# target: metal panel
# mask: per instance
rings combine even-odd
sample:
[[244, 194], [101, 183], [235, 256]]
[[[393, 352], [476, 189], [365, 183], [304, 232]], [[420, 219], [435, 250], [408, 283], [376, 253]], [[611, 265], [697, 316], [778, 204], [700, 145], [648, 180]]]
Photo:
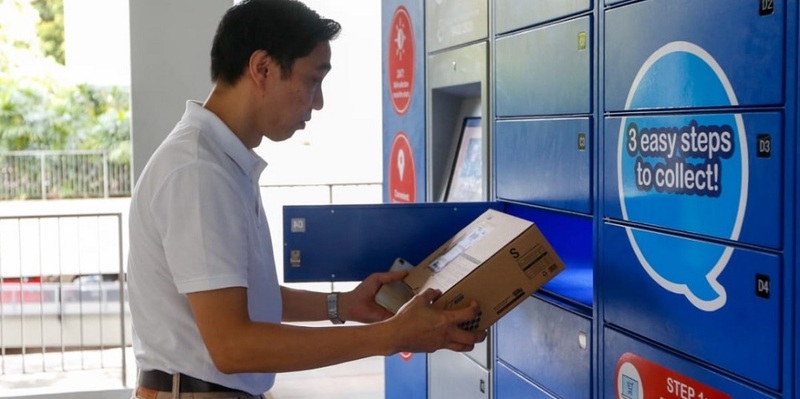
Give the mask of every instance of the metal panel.
[[532, 380], [540, 384], [560, 397], [573, 399], [592, 398], [591, 377], [591, 321], [588, 319], [532, 296], [509, 313], [496, 324], [497, 355], [499, 359], [518, 370]]
[[783, 212], [782, 195], [783, 131], [782, 114], [775, 112], [735, 114], [685, 114], [666, 116], [633, 116], [625, 118], [607, 118], [605, 125], [604, 203], [607, 217], [656, 226], [717, 238], [777, 248], [782, 246]]
[[393, 204], [284, 206], [283, 211], [284, 253], [284, 278], [286, 282], [359, 281], [374, 272], [388, 271], [395, 258], [401, 257], [415, 264], [422, 260], [487, 209], [498, 209], [500, 204], [477, 203], [423, 203]]
[[[636, 398], [641, 399], [654, 397], [697, 398], [727, 398], [774, 399], [776, 396], [768, 395], [754, 388], [742, 384], [728, 377], [716, 373], [693, 362], [672, 353], [664, 352], [611, 329], [607, 328], [604, 332], [604, 352], [601, 360], [605, 371], [604, 380], [604, 391], [595, 397], [602, 398]], [[672, 389], [671, 395], [667, 390]], [[620, 394], [627, 391], [625, 395]]]
[[488, 0], [438, 0], [434, 1], [426, 1], [426, 44], [428, 53], [467, 43], [488, 38]]
[[474, 83], [486, 82], [487, 48], [487, 43], [478, 43], [469, 46], [444, 52], [429, 56], [427, 65], [428, 75], [428, 84], [431, 89], [458, 86]]
[[592, 62], [592, 19], [590, 16], [546, 26], [511, 36], [496, 39], [496, 108], [497, 116], [583, 114], [591, 112], [592, 100], [591, 92]]
[[605, 90], [605, 111], [636, 109], [680, 108], [704, 106], [713, 107], [739, 105], [775, 105], [784, 102], [784, 70], [785, 4], [785, 0], [775, 0], [772, 13], [761, 13], [758, 1], [707, 0], [700, 2], [692, 0], [650, 0], [630, 4], [607, 11], [605, 15]]
[[489, 348], [492, 340], [492, 338], [490, 334], [485, 341], [482, 342], [475, 345], [472, 351], [466, 352], [464, 354], [469, 357], [478, 364], [484, 368], [489, 369], [491, 364]]
[[[488, 118], [488, 94], [487, 74], [488, 46], [486, 41], [428, 56], [427, 70], [427, 116], [428, 181], [429, 201], [442, 201], [454, 161], [460, 132], [464, 117], [482, 117], [481, 126], [484, 143], [491, 137], [491, 124]], [[484, 190], [484, 198], [488, 198], [488, 166], [489, 162], [483, 162]], [[482, 159], [488, 159], [489, 144], [484, 144]]]
[[592, 7], [592, 1], [588, 0], [495, 0], [495, 13], [494, 17], [496, 34], [503, 33], [563, 17], [567, 16], [588, 10]]
[[429, 355], [429, 399], [489, 399], [490, 389], [489, 371], [476, 363], [464, 354], [447, 350], [442, 350]]
[[781, 308], [783, 285], [781, 273], [781, 259], [778, 255], [731, 247], [669, 235], [607, 224], [604, 229], [602, 268], [597, 269], [606, 321], [661, 343], [702, 361], [707, 362], [774, 389], [781, 389]]
[[592, 210], [592, 147], [591, 126], [589, 118], [501, 121], [496, 122], [495, 149], [496, 190], [497, 198], [590, 214]]

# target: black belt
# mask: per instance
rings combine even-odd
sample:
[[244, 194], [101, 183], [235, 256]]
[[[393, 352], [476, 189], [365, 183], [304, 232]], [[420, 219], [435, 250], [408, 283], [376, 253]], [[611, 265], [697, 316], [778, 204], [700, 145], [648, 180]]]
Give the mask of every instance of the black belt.
[[[172, 392], [173, 376], [165, 372], [158, 370], [148, 370], [139, 372], [138, 386], [164, 392]], [[180, 378], [180, 392], [190, 393], [213, 392], [230, 392], [245, 393], [245, 392], [230, 388], [217, 384], [204, 381], [181, 373]]]

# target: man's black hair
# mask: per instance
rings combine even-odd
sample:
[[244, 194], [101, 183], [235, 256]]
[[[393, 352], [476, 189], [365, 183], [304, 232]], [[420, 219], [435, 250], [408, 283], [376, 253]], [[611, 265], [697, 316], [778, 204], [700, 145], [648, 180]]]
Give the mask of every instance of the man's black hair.
[[245, 0], [230, 8], [225, 14], [219, 24], [213, 42], [211, 52], [211, 77], [214, 82], [219, 81], [234, 85], [241, 76], [248, 64], [253, 51], [264, 50], [280, 64], [282, 77], [289, 76], [295, 60], [308, 55], [319, 43], [334, 40], [342, 28], [339, 23], [330, 19], [323, 18], [316, 12], [298, 0]]

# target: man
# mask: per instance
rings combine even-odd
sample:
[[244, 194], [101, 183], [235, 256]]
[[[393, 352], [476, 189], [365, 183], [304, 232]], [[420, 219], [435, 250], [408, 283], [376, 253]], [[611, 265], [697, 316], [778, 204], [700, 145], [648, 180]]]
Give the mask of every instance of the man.
[[[275, 142], [288, 139], [311, 119], [312, 111], [323, 108], [322, 82], [331, 67], [331, 41], [339, 34], [340, 24], [322, 17], [296, 0], [250, 0], [232, 7], [220, 21], [211, 49], [211, 74], [214, 85], [205, 103], [189, 101], [183, 117], [152, 156], [139, 179], [131, 201], [128, 282], [134, 333], [134, 348], [140, 375], [135, 398], [171, 398], [179, 392], [192, 393], [191, 398], [258, 398], [273, 385], [275, 373], [316, 368], [376, 355], [389, 355], [399, 352], [431, 352], [441, 349], [468, 351], [487, 334], [460, 330], [457, 325], [480, 314], [476, 303], [457, 311], [435, 311], [430, 304], [441, 293], [431, 290], [418, 295], [394, 316], [376, 304], [373, 297], [381, 285], [404, 277], [404, 272], [372, 274], [349, 293], [329, 294], [291, 289], [278, 284], [269, 230], [261, 203], [258, 182], [266, 163], [252, 151], [264, 137]], [[329, 319], [361, 322], [335, 328], [303, 327], [281, 323], [285, 321], [312, 321]]]

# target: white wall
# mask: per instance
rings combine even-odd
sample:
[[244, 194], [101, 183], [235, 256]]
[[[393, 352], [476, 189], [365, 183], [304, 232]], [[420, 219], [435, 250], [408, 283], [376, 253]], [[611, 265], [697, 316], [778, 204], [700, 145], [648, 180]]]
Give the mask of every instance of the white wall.
[[306, 4], [324, 17], [334, 19], [342, 25], [341, 35], [331, 43], [333, 68], [323, 83], [325, 106], [321, 111], [315, 112], [304, 130], [298, 131], [292, 139], [281, 143], [263, 141], [257, 152], [270, 164], [262, 176], [262, 184], [315, 183], [373, 183], [382, 181], [381, 34], [381, 2], [374, 0], [304, 0]]
[[171, 130], [184, 112], [186, 100], [191, 99], [204, 100], [211, 87], [210, 76], [210, 55], [211, 42], [221, 16], [233, 4], [233, 0], [131, 0], [130, 6], [131, 90], [131, 111], [134, 178], [138, 178], [150, 155]]
[[130, 86], [130, 79], [129, 0], [64, 0], [65, 59], [67, 69], [75, 82], [86, 82], [97, 85]]

